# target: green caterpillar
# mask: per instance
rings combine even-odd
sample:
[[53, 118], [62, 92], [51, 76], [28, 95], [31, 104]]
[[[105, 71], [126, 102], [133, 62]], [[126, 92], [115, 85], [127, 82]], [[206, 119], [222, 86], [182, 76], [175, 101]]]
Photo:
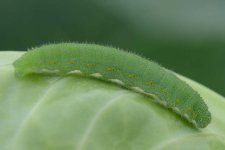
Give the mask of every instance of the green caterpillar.
[[184, 82], [176, 77], [172, 72], [153, 62], [131, 53], [126, 52], [118, 49], [91, 44], [62, 43], [64, 44], [55, 44], [43, 46], [32, 50], [26, 53], [20, 58], [14, 62], [15, 71], [18, 76], [22, 77], [28, 74], [37, 73], [51, 73], [59, 75], [75, 74], [79, 74], [83, 76], [92, 77], [107, 81], [113, 82], [126, 88], [131, 89], [149, 96], [153, 96], [156, 102], [161, 104], [166, 107], [171, 109], [198, 128], [204, 128], [211, 122], [211, 115], [206, 104], [204, 102], [200, 95]]

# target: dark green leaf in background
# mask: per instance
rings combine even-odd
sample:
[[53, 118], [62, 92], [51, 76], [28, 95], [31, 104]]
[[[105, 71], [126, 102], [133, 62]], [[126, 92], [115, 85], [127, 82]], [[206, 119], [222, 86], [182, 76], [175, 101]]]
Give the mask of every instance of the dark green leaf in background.
[[47, 43], [67, 41], [72, 41], [94, 43], [113, 46], [128, 50], [132, 50], [156, 61], [166, 67], [189, 77], [204, 84], [225, 96], [225, 2], [220, 0], [174, 0], [170, 1], [162, 0], [92, 0], [63, 0], [0, 0], [0, 50], [22, 50]]

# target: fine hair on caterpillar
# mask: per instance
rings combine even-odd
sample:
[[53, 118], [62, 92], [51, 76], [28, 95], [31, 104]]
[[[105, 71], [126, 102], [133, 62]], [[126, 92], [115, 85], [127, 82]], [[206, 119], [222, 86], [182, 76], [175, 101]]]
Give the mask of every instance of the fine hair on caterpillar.
[[23, 77], [29, 74], [35, 73], [39, 74], [50, 73], [58, 75], [77, 74], [87, 77], [97, 78], [105, 81], [114, 83], [143, 94], [153, 97], [156, 102], [166, 107], [171, 109], [176, 113], [182, 116], [186, 120], [198, 128], [204, 128], [211, 122], [211, 115], [206, 104], [199, 94], [183, 81], [178, 78], [173, 72], [161, 66], [156, 63], [129, 52], [109, 47], [92, 44], [63, 43], [61, 44], [53, 44], [42, 46], [38, 48], [35, 48], [26, 53], [14, 62], [15, 72], [18, 77]]

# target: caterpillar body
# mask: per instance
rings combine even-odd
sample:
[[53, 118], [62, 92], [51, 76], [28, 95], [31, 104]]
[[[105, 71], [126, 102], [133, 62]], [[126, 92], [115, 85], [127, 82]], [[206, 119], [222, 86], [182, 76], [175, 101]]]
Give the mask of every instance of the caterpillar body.
[[166, 69], [158, 64], [134, 54], [113, 48], [92, 44], [63, 43], [59, 44], [46, 45], [29, 51], [14, 62], [15, 71], [17, 76], [23, 77], [29, 74], [36, 73], [40, 74], [43, 73], [51, 73], [59, 75], [78, 74], [85, 76], [92, 77], [107, 81], [113, 82], [126, 88], [131, 89], [149, 96], [154, 96], [155, 102], [159, 103], [166, 107], [171, 109], [196, 127], [199, 128], [204, 128], [211, 122], [211, 116], [207, 106], [199, 94], [183, 81], [177, 78], [173, 72]]

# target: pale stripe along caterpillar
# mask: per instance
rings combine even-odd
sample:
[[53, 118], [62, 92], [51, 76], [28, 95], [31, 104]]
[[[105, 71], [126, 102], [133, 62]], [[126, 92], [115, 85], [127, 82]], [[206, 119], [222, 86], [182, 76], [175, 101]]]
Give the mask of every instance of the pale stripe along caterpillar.
[[107, 81], [113, 82], [122, 86], [153, 97], [157, 103], [159, 103], [168, 108], [170, 108], [198, 128], [204, 128], [211, 122], [211, 116], [207, 106], [199, 94], [183, 81], [177, 78], [174, 73], [153, 62], [131, 53], [126, 52], [118, 49], [91, 44], [63, 43], [61, 44], [56, 44], [48, 45], [33, 49], [26, 53], [20, 58], [14, 62], [15, 70], [16, 73], [20, 78], [28, 74], [37, 73], [51, 73], [59, 75], [76, 74], [80, 74], [83, 76], [87, 76], [96, 78]]

